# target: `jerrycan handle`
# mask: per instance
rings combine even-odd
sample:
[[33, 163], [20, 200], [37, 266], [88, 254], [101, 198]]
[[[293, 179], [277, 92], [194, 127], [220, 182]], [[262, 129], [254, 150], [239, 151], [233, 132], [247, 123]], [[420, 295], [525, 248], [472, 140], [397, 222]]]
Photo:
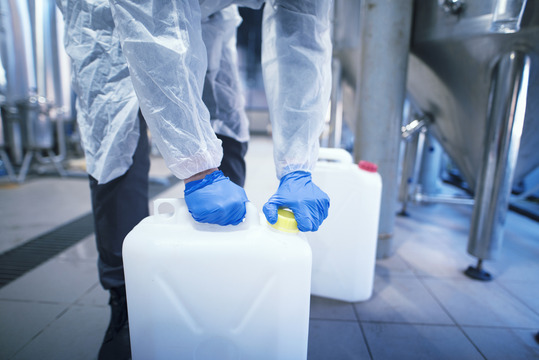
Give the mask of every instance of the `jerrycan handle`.
[[349, 164], [353, 163], [353, 157], [349, 152], [344, 149], [338, 148], [320, 148], [319, 150], [318, 161], [325, 161], [336, 162], [340, 163]]
[[[192, 222], [197, 223], [192, 217], [188, 209], [184, 198], [162, 198], [154, 200], [154, 215], [158, 218], [159, 222], [173, 224], [181, 222]], [[232, 226], [239, 230], [249, 228], [260, 224], [260, 217], [256, 206], [250, 202], [246, 202], [246, 215], [244, 221], [236, 226]], [[162, 204], [167, 204], [173, 207], [173, 211], [172, 214], [168, 213], [161, 213], [160, 208]], [[205, 224], [211, 226], [218, 226], [220, 225], [215, 225]]]
[[[187, 220], [190, 215], [186, 204], [184, 198], [161, 198], [154, 200], [154, 214], [160, 223], [176, 223]], [[173, 209], [173, 213], [162, 213], [161, 206], [165, 204], [170, 205]]]

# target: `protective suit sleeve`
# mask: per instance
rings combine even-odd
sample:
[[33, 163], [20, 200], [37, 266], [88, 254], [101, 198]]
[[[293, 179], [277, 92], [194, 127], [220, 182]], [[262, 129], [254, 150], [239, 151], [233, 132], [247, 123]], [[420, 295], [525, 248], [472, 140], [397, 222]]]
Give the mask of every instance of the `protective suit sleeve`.
[[202, 35], [208, 55], [208, 67], [204, 84], [203, 100], [209, 110], [211, 123], [215, 133], [232, 138], [239, 142], [247, 142], [249, 138], [249, 124], [245, 109], [245, 102], [239, 74], [236, 45], [236, 38], [237, 28], [241, 23], [242, 19], [236, 6], [232, 5], [202, 20]]
[[139, 104], [133, 88], [128, 69], [115, 28], [108, 0], [57, 0], [57, 4], [63, 15], [65, 25], [64, 38], [65, 49], [71, 60], [72, 88], [76, 94], [77, 119], [86, 160], [87, 172], [102, 185], [124, 174], [132, 164], [132, 160], [139, 137], [139, 123], [137, 119]]
[[219, 166], [222, 158], [222, 148], [210, 125], [209, 113], [201, 98], [207, 62], [207, 57], [201, 34], [201, 15], [198, 0], [149, 1], [139, 2], [124, 0], [110, 0], [114, 22], [122, 45], [122, 49], [128, 63], [132, 82], [139, 101], [141, 110], [152, 133], [152, 137], [164, 158], [170, 170], [180, 179], [184, 179], [202, 171]]
[[327, 218], [330, 201], [328, 195], [312, 182], [310, 173], [302, 171], [297, 171], [288, 174], [282, 177], [277, 191], [262, 208], [268, 222], [273, 224], [277, 221], [278, 209], [283, 207], [288, 208], [293, 212], [297, 222], [299, 231], [316, 231], [324, 220]]
[[274, 145], [274, 158], [278, 179], [290, 172], [299, 170], [311, 171], [317, 159], [319, 141], [328, 107], [331, 87], [331, 56], [332, 48], [330, 34], [330, 22], [331, 0], [269, 0], [264, 9], [262, 63], [264, 82], [270, 115]]

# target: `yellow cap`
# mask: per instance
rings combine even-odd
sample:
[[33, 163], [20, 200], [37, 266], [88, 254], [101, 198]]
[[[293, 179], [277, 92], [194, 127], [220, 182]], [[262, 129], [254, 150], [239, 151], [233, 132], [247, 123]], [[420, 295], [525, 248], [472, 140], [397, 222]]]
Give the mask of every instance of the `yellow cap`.
[[299, 232], [295, 218], [293, 212], [287, 209], [278, 209], [278, 218], [276, 224], [270, 224], [272, 227], [278, 230], [289, 233], [295, 233]]

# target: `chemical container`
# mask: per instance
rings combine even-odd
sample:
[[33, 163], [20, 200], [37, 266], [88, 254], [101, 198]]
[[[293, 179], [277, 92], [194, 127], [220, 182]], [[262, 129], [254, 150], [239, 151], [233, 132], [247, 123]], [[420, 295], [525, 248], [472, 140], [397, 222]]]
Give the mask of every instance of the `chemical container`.
[[[311, 250], [304, 236], [295, 229], [288, 233], [271, 228], [252, 203], [248, 203], [245, 221], [236, 226], [223, 226], [198, 223], [190, 215], [183, 199], [158, 199], [154, 204], [154, 215], [146, 218], [129, 233], [124, 241], [123, 252], [132, 354], [133, 360], [160, 359], [306, 359], [310, 300]], [[160, 213], [165, 206], [173, 209], [172, 213]]]
[[330, 196], [330, 207], [328, 216], [317, 232], [307, 233], [307, 238], [312, 250], [313, 262], [311, 293], [314, 295], [351, 302], [368, 300], [372, 296], [382, 185], [381, 178], [376, 169], [376, 165], [366, 162], [354, 164], [351, 155], [343, 149], [321, 148], [318, 160], [312, 174], [313, 182]]

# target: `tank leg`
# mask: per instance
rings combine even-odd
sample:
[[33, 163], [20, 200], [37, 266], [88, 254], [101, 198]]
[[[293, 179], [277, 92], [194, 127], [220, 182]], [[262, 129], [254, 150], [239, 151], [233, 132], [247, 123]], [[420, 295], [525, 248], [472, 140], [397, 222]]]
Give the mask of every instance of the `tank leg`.
[[476, 185], [474, 206], [468, 243], [468, 253], [479, 259], [477, 270], [480, 270], [481, 259], [494, 259], [501, 247], [506, 216], [513, 180], [513, 175], [516, 164], [525, 115], [530, 66], [530, 58], [524, 53], [515, 51], [504, 55], [499, 61], [493, 72], [490, 99], [489, 117], [487, 123], [483, 164]]
[[402, 209], [396, 214], [399, 216], [408, 217], [407, 204], [414, 199], [420, 185], [418, 181], [421, 168], [426, 129], [425, 127], [426, 123], [423, 116], [414, 115], [413, 123], [419, 124], [413, 130], [411, 126], [405, 126], [401, 129], [402, 137], [405, 142], [401, 180], [399, 190], [399, 200], [402, 204]]
[[476, 267], [470, 266], [465, 271], [464, 273], [469, 277], [476, 280], [487, 281], [493, 280], [491, 274], [482, 269], [482, 259], [478, 259], [478, 261]]
[[414, 170], [416, 166], [417, 150], [418, 145], [417, 141], [419, 136], [415, 135], [411, 139], [407, 139], [404, 145], [404, 154], [402, 164], [402, 172], [399, 190], [399, 200], [402, 206], [400, 211], [396, 213], [399, 216], [407, 217], [410, 215], [407, 209], [411, 197], [410, 193], [413, 192], [417, 184], [414, 177]]
[[19, 174], [17, 178], [17, 182], [22, 183], [23, 183], [28, 173], [31, 162], [34, 156], [34, 152], [33, 151], [29, 151], [25, 154], [21, 168], [19, 171]]
[[11, 181], [15, 182], [17, 178], [14, 170], [12, 166], [8, 155], [4, 149], [0, 150], [0, 157], [4, 164], [4, 166], [7, 172], [7, 174], [10, 180]]
[[406, 217], [410, 216], [408, 209], [408, 204], [410, 200], [410, 193], [416, 186], [414, 177], [413, 176], [413, 170], [415, 167], [415, 162], [417, 151], [417, 136], [415, 136], [404, 143], [404, 158], [402, 164], [402, 172], [399, 190], [399, 200], [401, 203], [401, 210], [396, 214], [399, 216]]
[[398, 213], [397, 211], [397, 216], [404, 217], [410, 217], [410, 214], [407, 209], [407, 202], [403, 202], [402, 205], [401, 209]]

